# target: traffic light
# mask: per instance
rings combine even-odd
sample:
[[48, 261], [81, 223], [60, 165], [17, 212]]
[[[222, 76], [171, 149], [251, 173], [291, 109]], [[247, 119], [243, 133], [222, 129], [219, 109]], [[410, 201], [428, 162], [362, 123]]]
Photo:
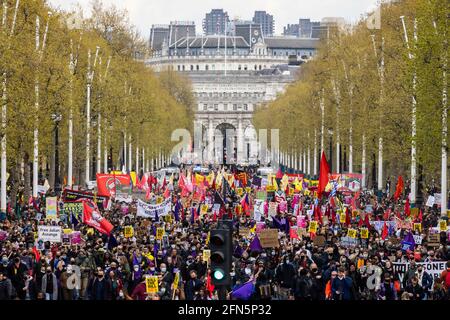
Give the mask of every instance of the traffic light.
[[212, 281], [214, 285], [219, 286], [231, 286], [231, 277], [230, 277], [232, 258], [232, 240], [231, 236], [232, 234], [230, 230], [226, 225], [223, 225], [218, 228], [210, 231], [210, 239], [209, 244], [211, 252], [210, 258], [211, 262], [211, 269]]

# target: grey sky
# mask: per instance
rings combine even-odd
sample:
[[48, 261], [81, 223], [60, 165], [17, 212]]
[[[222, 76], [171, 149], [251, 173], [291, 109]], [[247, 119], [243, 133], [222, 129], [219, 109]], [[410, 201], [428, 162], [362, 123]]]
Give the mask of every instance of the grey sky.
[[[205, 14], [214, 8], [222, 8], [227, 11], [231, 19], [238, 17], [245, 20], [251, 20], [255, 10], [265, 10], [274, 16], [276, 34], [281, 34], [285, 25], [294, 23], [298, 23], [299, 18], [309, 18], [318, 21], [325, 17], [342, 17], [351, 22], [355, 22], [364, 14], [375, 8], [378, 0], [102, 0], [105, 5], [113, 4], [120, 8], [128, 9], [131, 21], [146, 39], [149, 35], [149, 31], [152, 24], [167, 24], [172, 20], [195, 21], [197, 33], [201, 33], [201, 25]], [[74, 4], [78, 3], [84, 8], [85, 16], [88, 16], [91, 0], [48, 0], [51, 5], [65, 9], [72, 9]]]

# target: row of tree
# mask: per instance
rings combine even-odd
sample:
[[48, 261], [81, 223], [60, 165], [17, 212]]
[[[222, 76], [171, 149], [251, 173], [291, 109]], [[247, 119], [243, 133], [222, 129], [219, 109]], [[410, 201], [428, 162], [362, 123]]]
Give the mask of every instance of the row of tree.
[[[448, 21], [448, 2], [439, 0], [402, 0], [398, 1], [383, 1], [379, 8], [381, 24], [365, 18], [352, 27], [332, 29], [328, 38], [324, 39], [313, 61], [302, 66], [298, 81], [293, 84], [276, 100], [259, 108], [254, 117], [255, 126], [259, 128], [279, 128], [281, 151], [287, 154], [298, 154], [308, 150], [313, 154], [315, 146], [317, 155], [323, 147], [336, 172], [338, 167], [341, 172], [366, 172], [368, 179], [366, 185], [377, 188], [377, 182], [384, 186], [384, 181], [391, 176], [411, 176], [412, 146], [415, 145], [418, 176], [422, 175], [425, 182], [440, 178], [441, 172], [441, 157], [447, 152], [446, 135], [448, 106], [446, 96], [447, 85]], [[336, 152], [339, 143], [340, 160], [338, 163]], [[330, 143], [333, 147], [332, 159], [329, 158]], [[444, 162], [448, 167], [448, 161], [445, 157]], [[381, 172], [381, 181], [377, 175]]]
[[[90, 171], [89, 179], [94, 179], [96, 171], [104, 172], [105, 153], [108, 160], [108, 169], [120, 169], [125, 160], [123, 156], [124, 147], [132, 145], [133, 171], [136, 163], [136, 147], [138, 147], [141, 169], [144, 153], [146, 159], [155, 159], [161, 152], [168, 154], [174, 144], [170, 140], [170, 134], [174, 128], [189, 128], [192, 122], [193, 101], [189, 83], [175, 74], [159, 79], [143, 62], [148, 53], [146, 44], [128, 21], [127, 13], [112, 7], [105, 8], [100, 1], [93, 1], [90, 19], [82, 19], [81, 12], [65, 12], [48, 6], [44, 0], [3, 0], [2, 7], [0, 41], [0, 71], [3, 87], [1, 139], [3, 143], [3, 155], [7, 160], [6, 170], [9, 177], [8, 183], [14, 197], [20, 184], [25, 187], [25, 199], [31, 194], [33, 162], [37, 158], [39, 179], [51, 177], [55, 170], [55, 129], [58, 128], [59, 173], [63, 182], [68, 179], [69, 164], [69, 135], [73, 138], [72, 172], [74, 184], [81, 184], [85, 182], [87, 139], [89, 133]], [[101, 168], [97, 168], [97, 160], [101, 159]], [[90, 99], [88, 99], [88, 84], [90, 88]]]

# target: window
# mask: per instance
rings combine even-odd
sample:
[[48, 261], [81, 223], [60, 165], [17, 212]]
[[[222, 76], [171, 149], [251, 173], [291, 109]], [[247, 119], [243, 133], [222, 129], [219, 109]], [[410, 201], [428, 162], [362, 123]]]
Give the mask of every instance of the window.
[[289, 54], [289, 52], [286, 52], [286, 56], [290, 55]]
[[257, 70], [257, 65], [254, 65], [254, 70]]
[[214, 110], [217, 111], [218, 111], [219, 107], [218, 109], [218, 104], [214, 104]]
[[198, 72], [199, 69], [199, 65], [196, 65], [196, 69]]
[[246, 66], [245, 64], [244, 69], [246, 72], [248, 68], [247, 69], [247, 65]]
[[238, 67], [238, 70], [241, 70], [242, 68], [242, 66], [240, 64]]
[[194, 70], [194, 66], [192, 65], [190, 65], [190, 70], [193, 71]]
[[182, 66], [182, 71], [185, 71], [185, 65]]
[[262, 70], [262, 66], [260, 64], [259, 66], [259, 70]]
[[246, 112], [248, 110], [248, 106], [249, 105], [245, 104], [244, 103], [243, 108]]
[[233, 110], [236, 111], [237, 109], [237, 104], [233, 104]]
[[215, 65], [212, 65], [212, 70], [215, 70]]
[[275, 57], [277, 54], [277, 52], [276, 51], [273, 52], [274, 54]]
[[178, 71], [182, 70], [181, 69], [180, 65], [177, 65], [177, 66]]
[[208, 106], [207, 104], [203, 104], [203, 110], [206, 111]]
[[228, 104], [225, 103], [224, 106], [224, 111], [227, 111], [228, 109]]
[[209, 66], [207, 65], [205, 65], [205, 70], [209, 70]]

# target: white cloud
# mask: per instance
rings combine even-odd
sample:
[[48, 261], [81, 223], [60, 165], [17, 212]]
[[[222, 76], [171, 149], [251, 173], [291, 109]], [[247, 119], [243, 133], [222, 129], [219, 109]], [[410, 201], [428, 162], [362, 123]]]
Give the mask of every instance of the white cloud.
[[[356, 22], [361, 16], [374, 8], [378, 0], [225, 0], [127, 0], [102, 0], [107, 5], [113, 4], [118, 7], [127, 9], [130, 15], [131, 22], [137, 26], [143, 36], [148, 37], [151, 24], [166, 24], [174, 20], [194, 20], [200, 34], [203, 17], [213, 8], [223, 8], [232, 19], [237, 16], [243, 19], [251, 20], [255, 10], [265, 10], [274, 16], [276, 33], [280, 34], [286, 24], [297, 23], [300, 17], [315, 20], [320, 20], [324, 17], [344, 17], [347, 21]], [[52, 5], [67, 9], [72, 8], [75, 3], [79, 3], [87, 14], [91, 0], [48, 0]]]

